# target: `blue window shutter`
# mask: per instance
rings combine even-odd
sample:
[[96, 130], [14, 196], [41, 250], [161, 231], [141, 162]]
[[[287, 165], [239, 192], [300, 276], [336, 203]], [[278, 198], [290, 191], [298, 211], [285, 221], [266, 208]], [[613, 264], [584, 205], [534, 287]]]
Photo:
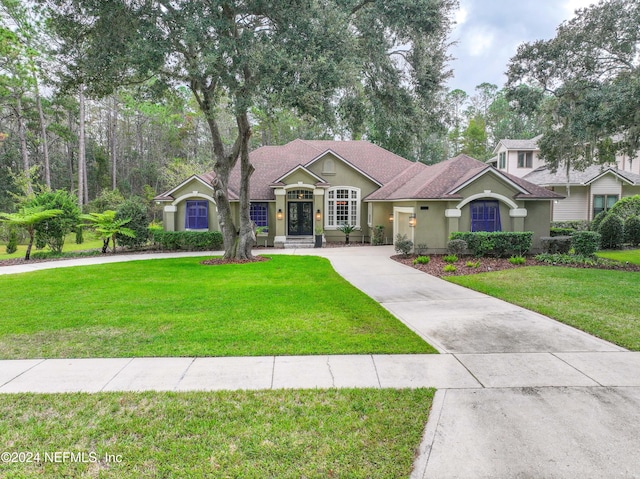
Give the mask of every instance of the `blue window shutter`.
[[208, 229], [208, 201], [204, 200], [205, 201], [187, 201], [186, 204], [185, 225], [185, 229]]

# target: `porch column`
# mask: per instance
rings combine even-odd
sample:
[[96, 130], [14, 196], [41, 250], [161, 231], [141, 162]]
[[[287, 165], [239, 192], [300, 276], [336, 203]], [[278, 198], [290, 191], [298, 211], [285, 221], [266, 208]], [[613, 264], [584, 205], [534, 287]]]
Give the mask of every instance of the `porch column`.
[[525, 219], [527, 215], [527, 210], [524, 208], [514, 208], [509, 210], [509, 214], [512, 219], [512, 232], [524, 232], [525, 230], [524, 225]]
[[[313, 208], [314, 222], [314, 235], [316, 230], [320, 229], [324, 230], [325, 215], [324, 206], [324, 200], [325, 190], [320, 188], [316, 188], [313, 192], [314, 196]], [[317, 218], [317, 212], [320, 211], [320, 219]]]
[[450, 209], [445, 209], [445, 216], [448, 220], [448, 224], [447, 239], [451, 233], [456, 231], [460, 231], [459, 228], [459, 220], [461, 216], [461, 210], [456, 208]]
[[175, 231], [175, 217], [177, 213], [177, 206], [172, 205], [168, 205], [164, 207], [163, 214], [163, 223], [165, 231]]
[[274, 247], [279, 248], [283, 248], [286, 241], [286, 234], [285, 230], [286, 218], [286, 192], [283, 188], [274, 189], [274, 194], [276, 199], [275, 206], [276, 225], [275, 230]]

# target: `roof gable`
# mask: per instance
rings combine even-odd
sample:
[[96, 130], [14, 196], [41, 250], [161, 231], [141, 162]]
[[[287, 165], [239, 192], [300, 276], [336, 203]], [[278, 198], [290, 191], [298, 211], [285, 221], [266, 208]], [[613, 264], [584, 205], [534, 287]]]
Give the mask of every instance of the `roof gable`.
[[273, 183], [287, 183], [285, 180], [289, 177], [295, 175], [298, 171], [308, 176], [312, 183], [320, 182], [321, 183], [325, 183], [325, 180], [311, 171], [305, 166], [301, 165], [297, 165], [296, 167], [290, 170], [274, 181]]

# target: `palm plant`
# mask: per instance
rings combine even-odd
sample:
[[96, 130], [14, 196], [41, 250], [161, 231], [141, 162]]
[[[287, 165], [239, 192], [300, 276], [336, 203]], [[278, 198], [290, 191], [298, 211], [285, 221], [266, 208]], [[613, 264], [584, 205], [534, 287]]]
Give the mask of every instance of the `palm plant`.
[[52, 209], [46, 210], [41, 206], [35, 207], [23, 207], [16, 213], [0, 213], [0, 221], [26, 229], [29, 235], [29, 244], [28, 244], [25, 256], [25, 260], [29, 260], [35, 236], [35, 230], [37, 225], [44, 221], [62, 214], [64, 212], [59, 209]]
[[349, 243], [349, 234], [358, 228], [354, 225], [350, 225], [346, 223], [341, 224], [337, 229], [345, 234], [345, 244], [348, 245]]
[[136, 236], [134, 231], [126, 226], [131, 220], [130, 218], [120, 219], [115, 219], [116, 211], [108, 210], [101, 213], [92, 213], [80, 215], [80, 218], [89, 222], [82, 226], [87, 226], [93, 229], [97, 237], [103, 240], [103, 244], [102, 253], [106, 253], [110, 239], [112, 242], [112, 252], [116, 253], [116, 236], [119, 235], [135, 238]]

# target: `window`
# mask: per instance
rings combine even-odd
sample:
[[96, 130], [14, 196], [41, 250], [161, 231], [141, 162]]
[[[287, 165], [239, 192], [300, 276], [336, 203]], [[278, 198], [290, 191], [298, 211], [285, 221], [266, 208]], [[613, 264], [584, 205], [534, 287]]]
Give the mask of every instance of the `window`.
[[200, 201], [186, 201], [185, 229], [208, 229], [208, 201], [204, 200]]
[[360, 226], [359, 217], [359, 204], [360, 190], [356, 188], [340, 187], [328, 190], [327, 194], [326, 215], [326, 227], [337, 227], [344, 224], [355, 226]]
[[312, 200], [313, 198], [313, 192], [308, 190], [289, 190], [287, 193], [287, 199], [292, 200]]
[[257, 227], [268, 227], [268, 203], [250, 203], [250, 216], [251, 220], [255, 223]]
[[518, 165], [517, 163], [518, 168], [532, 168], [533, 160], [533, 152], [529, 151], [519, 151], [518, 154]]
[[618, 195], [594, 195], [593, 200], [593, 217], [603, 211], [608, 211], [618, 200]]
[[471, 232], [481, 231], [492, 232], [497, 231], [501, 231], [501, 226], [499, 205], [498, 201], [479, 200], [471, 202], [470, 206], [471, 212]]
[[506, 152], [503, 152], [499, 153], [499, 159], [498, 168], [501, 169], [505, 169], [506, 167]]

